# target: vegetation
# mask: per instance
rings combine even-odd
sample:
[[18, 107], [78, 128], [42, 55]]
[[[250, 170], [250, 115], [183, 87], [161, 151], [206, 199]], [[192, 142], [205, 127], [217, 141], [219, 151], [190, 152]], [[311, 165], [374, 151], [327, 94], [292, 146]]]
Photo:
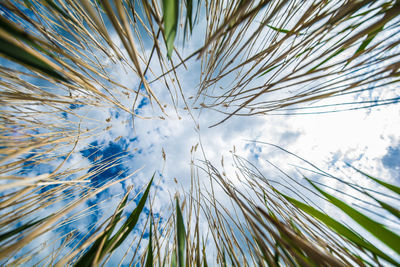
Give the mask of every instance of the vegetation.
[[[171, 104], [177, 111], [180, 100], [191, 114], [192, 109], [212, 109], [225, 115], [224, 119], [210, 126], [214, 127], [235, 116], [318, 113], [364, 108], [397, 103], [399, 99], [393, 89], [399, 82], [400, 39], [396, 35], [400, 28], [400, 0], [372, 1], [203, 1], [56, 0], [5, 0], [0, 2], [0, 46], [1, 128], [0, 165], [1, 177], [0, 262], [5, 265], [22, 265], [35, 258], [38, 265], [79, 266], [105, 265], [116, 250], [127, 248], [120, 262], [130, 258], [130, 265], [188, 266], [229, 265], [293, 266], [400, 265], [399, 236], [391, 225], [399, 223], [400, 188], [357, 170], [362, 176], [379, 186], [379, 190], [371, 190], [333, 176], [311, 165], [313, 174], [335, 180], [356, 193], [353, 197], [371, 205], [380, 218], [372, 216], [370, 210], [363, 213], [326, 191], [326, 186], [304, 175], [309, 185], [300, 184], [291, 174], [282, 173], [283, 178], [267, 178], [247, 160], [233, 153], [237, 177], [228, 177], [207, 160], [193, 167], [191, 189], [182, 196], [176, 195], [171, 202], [171, 209], [156, 217], [152, 212], [153, 199], [157, 194], [156, 179], [150, 177], [143, 189], [129, 188], [111, 217], [87, 224], [87, 234], [80, 237], [75, 229], [60, 237], [63, 244], [44, 256], [40, 253], [48, 248], [54, 240], [38, 243], [46, 234], [94, 213], [101, 201], [87, 208], [84, 203], [105, 190], [130, 178], [137, 173], [120, 173], [99, 183], [92, 183], [93, 179], [125, 161], [123, 154], [110, 158], [97, 159], [86, 166], [65, 167], [73, 154], [88, 145], [86, 141], [109, 130], [104, 124], [76, 111], [76, 106], [107, 107], [132, 115], [132, 128], [136, 120], [163, 118], [168, 115], [154, 83], [162, 83], [170, 95]], [[178, 70], [195, 58], [201, 63], [200, 82], [195, 96], [190, 100], [180, 82]], [[110, 74], [110, 65], [119, 65], [140, 80], [138, 88], [129, 88]], [[356, 102], [343, 102], [343, 95], [368, 93], [374, 90], [386, 90], [388, 98]], [[355, 226], [351, 226], [321, 210], [314, 203], [315, 198], [321, 203], [328, 203], [353, 221]], [[184, 58], [185, 43], [196, 31], [205, 30], [203, 43]], [[145, 117], [136, 111], [142, 98], [148, 98], [154, 109], [154, 118]], [[33, 177], [25, 176], [24, 169], [42, 164], [53, 165], [52, 170]], [[210, 177], [210, 190], [203, 189], [198, 182], [198, 174]], [[222, 191], [230, 201], [229, 208], [216, 197], [215, 190]], [[215, 247], [215, 258], [206, 254], [206, 246]], [[136, 238], [128, 242], [127, 238], [134, 231], [141, 231]], [[375, 243], [364, 237], [367, 232], [380, 241]], [[208, 232], [203, 232], [202, 218], [207, 224]], [[132, 212], [124, 212], [129, 205], [136, 206]], [[322, 99], [329, 100], [329, 104], [317, 104]], [[138, 225], [139, 217], [144, 219], [144, 225]]]

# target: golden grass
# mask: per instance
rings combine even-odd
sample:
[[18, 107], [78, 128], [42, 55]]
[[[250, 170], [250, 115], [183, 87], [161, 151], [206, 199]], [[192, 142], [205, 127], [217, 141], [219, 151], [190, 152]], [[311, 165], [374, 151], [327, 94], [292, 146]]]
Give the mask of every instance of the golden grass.
[[[338, 96], [359, 93], [371, 86], [376, 90], [385, 90], [399, 83], [399, 40], [393, 33], [399, 30], [400, 1], [230, 1], [199, 1], [195, 5], [193, 1], [57, 0], [4, 0], [0, 4], [11, 16], [0, 14], [0, 55], [8, 61], [0, 69], [1, 110], [0, 147], [0, 211], [0, 260], [10, 265], [23, 265], [36, 257], [40, 258], [38, 265], [75, 265], [92, 250], [93, 256], [84, 264], [105, 265], [113, 252], [134, 228], [121, 214], [131, 190], [127, 191], [111, 217], [89, 225], [86, 237], [78, 237], [75, 230], [45, 244], [34, 244], [45, 234], [93, 214], [101, 203], [81, 210], [80, 205], [97, 194], [135, 175], [110, 177], [96, 188], [91, 185], [90, 179], [125, 161], [123, 154], [111, 159], [97, 159], [88, 166], [73, 166], [66, 168], [68, 161], [81, 145], [110, 129], [104, 122], [78, 113], [70, 105], [81, 105], [92, 108], [107, 107], [126, 113], [135, 119], [150, 119], [135, 113], [140, 98], [145, 96], [156, 103], [154, 110], [166, 116], [165, 105], [152, 86], [156, 82], [163, 84], [171, 98], [171, 105], [177, 110], [180, 99], [195, 122], [192, 108], [216, 110], [227, 116], [212, 126], [216, 126], [233, 116], [247, 116], [283, 113], [314, 112], [308, 105], [326, 99], [336, 100]], [[315, 265], [330, 266], [379, 265], [384, 261], [399, 265], [394, 259], [373, 245], [336, 231], [343, 228], [312, 209], [315, 205], [309, 201], [307, 193], [317, 191], [304, 187], [285, 173], [289, 186], [280, 180], [278, 186], [258, 172], [243, 159], [234, 154], [238, 178], [247, 190], [235, 186], [208, 161], [199, 168], [192, 167], [190, 190], [182, 197], [171, 197], [171, 208], [155, 220], [151, 209], [158, 190], [151, 190], [148, 203], [150, 209], [143, 229], [131, 242], [121, 261], [129, 260], [131, 265], [144, 264], [183, 266], [207, 266], [206, 247], [216, 247], [216, 256], [210, 264], [244, 266]], [[178, 76], [179, 68], [187, 66], [196, 56], [201, 64], [199, 84], [192, 103]], [[188, 39], [201, 26], [205, 27], [204, 41], [191, 54], [184, 57], [176, 46], [178, 38]], [[120, 66], [140, 81], [136, 89], [122, 84], [117, 77], [111, 77], [109, 64]], [[398, 209], [357, 187], [380, 212], [389, 212], [396, 217]], [[18, 171], [42, 164], [54, 164], [52, 172], [29, 177]], [[149, 222], [152, 241], [145, 251], [140, 249]], [[222, 189], [232, 208], [228, 209], [215, 195], [215, 188]], [[208, 191], [199, 186], [199, 172], [211, 179]], [[41, 256], [41, 251], [54, 246], [50, 242], [62, 244], [49, 255]], [[119, 223], [128, 223], [111, 240], [112, 229]], [[327, 112], [335, 111], [334, 107], [350, 104], [339, 102], [323, 106]], [[356, 108], [370, 107], [373, 103], [355, 101]], [[379, 104], [396, 103], [397, 98], [378, 100]], [[94, 122], [100, 126], [83, 129], [84, 122]], [[126, 96], [132, 100], [128, 107], [120, 99]], [[208, 233], [204, 233], [200, 220], [207, 222]], [[66, 202], [67, 206], [54, 211], [54, 207]], [[204, 15], [205, 25], [196, 25]], [[69, 121], [62, 113], [75, 118]], [[174, 10], [169, 17], [165, 11]], [[380, 184], [390, 191], [394, 188]], [[164, 150], [161, 158], [167, 159]]]

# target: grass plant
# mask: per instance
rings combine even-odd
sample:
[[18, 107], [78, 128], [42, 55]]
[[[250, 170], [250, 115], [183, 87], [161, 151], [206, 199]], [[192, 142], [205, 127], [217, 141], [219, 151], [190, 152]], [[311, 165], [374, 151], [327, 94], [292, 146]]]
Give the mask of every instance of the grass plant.
[[[156, 180], [154, 174], [142, 190], [130, 187], [120, 201], [110, 217], [105, 216], [87, 226], [87, 232], [83, 237], [74, 229], [60, 236], [61, 246], [54, 248], [52, 241], [40, 242], [49, 233], [95, 214], [102, 201], [86, 207], [85, 202], [136, 174], [123, 171], [97, 184], [93, 182], [97, 177], [128, 160], [124, 154], [108, 158], [98, 158], [84, 166], [68, 164], [69, 160], [92, 140], [111, 129], [110, 118], [104, 122], [77, 112], [76, 107], [107, 108], [128, 114], [132, 117], [132, 129], [135, 121], [168, 117], [166, 104], [177, 110], [181, 100], [193, 119], [192, 109], [210, 109], [224, 114], [225, 118], [209, 126], [214, 127], [234, 116], [273, 115], [335, 112], [397, 103], [399, 99], [395, 91], [399, 84], [400, 0], [370, 1], [297, 1], [293, 0], [219, 1], [165, 0], [161, 1], [97, 0], [2, 0], [0, 4], [0, 120], [0, 264], [20, 267], [36, 258], [35, 265], [76, 266], [105, 266], [116, 249], [125, 249], [120, 265], [128, 259], [133, 266], [319, 266], [367, 266], [400, 265], [399, 235], [389, 222], [399, 224], [400, 188], [356, 169], [358, 174], [379, 186], [380, 191], [372, 191], [328, 174], [312, 166], [315, 174], [338, 181], [358, 194], [357, 203], [363, 203], [363, 212], [341, 199], [339, 190], [330, 190], [327, 186], [305, 176], [306, 186], [276, 167], [282, 175], [268, 179], [250, 162], [236, 154], [232, 155], [236, 177], [229, 177], [206, 159], [200, 164], [192, 166], [191, 189], [171, 198], [171, 208], [156, 218], [151, 209], [157, 194]], [[192, 60], [197, 60], [201, 65], [198, 87], [191, 102], [177, 72]], [[118, 65], [138, 80], [137, 86], [127, 87], [110, 73], [110, 65]], [[340, 98], [352, 94], [360, 94], [372, 91], [388, 90], [387, 98], [346, 102]], [[182, 52], [180, 39], [183, 44], [204, 26], [204, 39], [190, 54]], [[148, 118], [137, 112], [141, 98], [148, 98], [156, 115]], [[161, 101], [161, 93], [153, 88], [156, 82], [162, 84], [171, 101], [167, 104]], [[24, 170], [51, 165], [51, 170], [29, 177]], [[320, 205], [331, 207], [347, 218], [345, 222], [320, 209]], [[207, 188], [200, 186], [198, 175], [207, 176], [211, 182]], [[215, 196], [217, 190], [229, 200], [229, 207]], [[215, 255], [206, 255], [209, 247], [215, 248]], [[132, 241], [128, 239], [134, 231], [140, 232]], [[134, 206], [133, 212], [125, 213], [126, 208]], [[363, 233], [368, 233], [376, 239], [364, 237]], [[331, 101], [326, 104], [318, 104], [322, 100]]]

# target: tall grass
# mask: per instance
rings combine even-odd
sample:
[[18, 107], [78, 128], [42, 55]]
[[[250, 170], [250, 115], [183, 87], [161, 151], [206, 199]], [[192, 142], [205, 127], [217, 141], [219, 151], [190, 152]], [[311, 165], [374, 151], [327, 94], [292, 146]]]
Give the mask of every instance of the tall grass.
[[[223, 246], [218, 248], [221, 257], [225, 254], [229, 263], [233, 265], [294, 265], [353, 266], [398, 264], [399, 251], [396, 241], [399, 237], [397, 228], [392, 225], [398, 224], [398, 191], [398, 187], [385, 183], [367, 174], [360, 172], [365, 179], [370, 179], [383, 185], [379, 191], [370, 191], [324, 172], [304, 161], [303, 164], [313, 169], [318, 175], [315, 179], [325, 177], [336, 180], [355, 191], [343, 189], [344, 192], [351, 191], [356, 202], [362, 201], [368, 212], [361, 212], [334, 196], [342, 192], [340, 190], [332, 194], [325, 191], [326, 184], [317, 184], [304, 176], [311, 186], [306, 187], [299, 183], [299, 179], [273, 165], [280, 173], [284, 174], [283, 178], [265, 176], [251, 163], [237, 155], [233, 155], [237, 177], [229, 177], [219, 171], [210, 163], [206, 162], [208, 173], [230, 198], [234, 207], [229, 209], [217, 202], [215, 194], [209, 194], [209, 201], [212, 208], [209, 212], [209, 218], [216, 218], [209, 224], [218, 226], [210, 227], [215, 233], [216, 241]], [[338, 209], [334, 217], [332, 210], [327, 213], [320, 207], [325, 207], [330, 204]], [[375, 219], [370, 209], [374, 210], [378, 215], [388, 217]], [[364, 235], [364, 231], [368, 232], [382, 243]], [[348, 219], [344, 223], [341, 218], [344, 214]], [[252, 255], [250, 260], [246, 252]], [[242, 223], [237, 217], [242, 217]], [[236, 240], [246, 240], [241, 242]]]
[[[188, 192], [171, 200], [171, 209], [158, 218], [152, 214], [152, 206], [158, 190], [151, 187], [155, 180], [150, 177], [145, 189], [129, 188], [121, 198], [112, 215], [87, 225], [87, 232], [83, 237], [73, 229], [56, 240], [38, 243], [49, 232], [61, 229], [93, 214], [103, 202], [85, 208], [85, 202], [111, 187], [132, 177], [136, 173], [119, 173], [98, 184], [91, 183], [95, 178], [127, 160], [124, 155], [103, 159], [99, 158], [84, 166], [68, 164], [73, 154], [110, 128], [103, 122], [77, 112], [75, 106], [97, 108], [106, 107], [129, 114], [134, 120], [149, 119], [136, 112], [141, 98], [149, 98], [155, 114], [167, 116], [165, 105], [172, 105], [176, 110], [181, 99], [189, 111], [194, 107], [216, 110], [226, 115], [225, 119], [210, 126], [215, 126], [234, 116], [277, 114], [322, 113], [397, 103], [397, 95], [374, 101], [343, 102], [340, 97], [372, 90], [390, 90], [399, 83], [399, 1], [210, 1], [40, 0], [5, 0], [0, 2], [0, 54], [2, 58], [0, 69], [1, 106], [0, 185], [0, 260], [2, 264], [23, 265], [35, 258], [38, 265], [63, 265], [89, 266], [106, 264], [116, 249], [127, 243], [129, 234], [142, 227], [122, 258], [121, 263], [129, 258], [131, 265], [161, 266], [256, 265], [325, 265], [330, 266], [399, 264], [398, 234], [371, 216], [359, 212], [310, 179], [308, 188], [295, 183], [289, 174], [284, 175], [290, 182], [279, 181], [278, 187], [242, 158], [233, 154], [238, 177], [231, 179], [222, 174], [207, 160], [192, 172], [192, 187]], [[367, 199], [375, 210], [398, 224], [399, 210], [393, 202], [399, 200], [399, 188], [358, 171], [381, 186], [382, 192], [372, 192], [317, 170], [319, 174], [340, 181]], [[193, 102], [188, 101], [187, 92], [180, 82], [178, 70], [196, 58], [201, 63], [200, 82]], [[359, 225], [356, 229], [328, 215], [307, 199], [311, 196], [321, 202], [330, 204]], [[185, 41], [201, 27], [205, 27], [204, 40], [186, 57], [179, 48], [178, 40]], [[119, 65], [138, 80], [137, 88], [127, 87], [110, 74], [110, 65]], [[164, 104], [152, 84], [161, 82], [172, 100]], [[51, 164], [50, 170], [29, 177], [24, 170]], [[210, 178], [209, 190], [202, 188], [197, 175], [205, 175]], [[379, 246], [359, 235], [363, 229], [377, 238]], [[230, 202], [229, 209], [214, 193], [218, 188]], [[44, 256], [42, 252], [53, 248], [51, 242], [62, 244]], [[123, 210], [137, 201], [136, 207], [130, 214]], [[209, 247], [215, 248], [215, 257], [206, 254]], [[145, 220], [144, 226], [138, 224], [140, 214]], [[330, 101], [326, 104], [317, 105], [323, 99]], [[98, 126], [86, 128], [90, 121]], [[237, 179], [243, 186], [230, 182]], [[208, 231], [204, 233], [204, 220]], [[125, 96], [131, 99], [128, 105]]]

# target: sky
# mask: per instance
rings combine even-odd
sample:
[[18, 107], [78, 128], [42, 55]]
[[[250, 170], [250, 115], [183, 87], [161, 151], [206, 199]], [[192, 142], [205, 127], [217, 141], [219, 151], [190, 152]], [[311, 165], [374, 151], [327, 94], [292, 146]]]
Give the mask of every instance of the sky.
[[[191, 183], [191, 164], [202, 166], [202, 160], [206, 159], [220, 169], [222, 156], [228, 177], [234, 174], [231, 152], [234, 151], [254, 164], [265, 174], [276, 175], [276, 170], [267, 162], [269, 161], [291, 174], [297, 170], [293, 165], [305, 166], [304, 162], [265, 143], [272, 143], [296, 154], [326, 171], [367, 187], [375, 186], [369, 181], [361, 178], [345, 164], [348, 163], [374, 176], [400, 186], [400, 110], [398, 104], [387, 105], [371, 108], [321, 114], [297, 115], [268, 115], [245, 117], [233, 117], [212, 129], [208, 127], [224, 119], [224, 115], [209, 109], [191, 109], [192, 115], [187, 111], [181, 97], [177, 97], [177, 110], [171, 104], [171, 97], [162, 82], [155, 82], [150, 85], [162, 103], [167, 105], [166, 114], [162, 114], [146, 97], [140, 97], [136, 112], [145, 117], [153, 117], [153, 119], [144, 119], [136, 118], [132, 123], [132, 117], [127, 113], [109, 106], [95, 107], [80, 105], [69, 105], [70, 111], [76, 114], [68, 113], [61, 114], [66, 121], [73, 122], [80, 121], [82, 129], [95, 129], [96, 134], [78, 143], [75, 151], [62, 168], [67, 169], [82, 169], [75, 176], [97, 169], [85, 167], [105, 159], [118, 163], [99, 175], [91, 177], [92, 186], [99, 186], [111, 177], [123, 177], [139, 169], [137, 173], [127, 180], [110, 188], [83, 204], [81, 209], [100, 202], [104, 203], [90, 215], [71, 224], [45, 234], [37, 242], [52, 239], [75, 228], [82, 237], [89, 225], [110, 215], [130, 185], [138, 192], [149, 180], [154, 173], [157, 179], [157, 194], [152, 208], [156, 216], [163, 216], [170, 206], [171, 200], [177, 191], [183, 196]], [[198, 107], [200, 103], [194, 103], [189, 97], [194, 96], [199, 85], [199, 75], [201, 68], [199, 60], [193, 59], [186, 63], [187, 69], [181, 67], [176, 71], [190, 107]], [[120, 83], [135, 90], [139, 90], [140, 79], [119, 64], [113, 64], [106, 58], [102, 58], [108, 67], [107, 71]], [[383, 89], [364, 94], [350, 95], [339, 101], [372, 100], [398, 96], [399, 85], [390, 85]], [[205, 29], [202, 16], [194, 33], [183, 48], [179, 37], [175, 45], [183, 56], [188, 55], [202, 44]], [[20, 170], [20, 174], [33, 176], [51, 172], [62, 159], [58, 159], [49, 163], [32, 167], [26, 166]], [[119, 101], [124, 105], [131, 106], [133, 102], [133, 95], [118, 94]], [[340, 184], [332, 180], [321, 178], [321, 182], [335, 188], [340, 188]], [[207, 188], [209, 179], [205, 173], [200, 173], [199, 178], [202, 185]], [[110, 267], [123, 256], [117, 251], [109, 261]], [[65, 203], [60, 203], [46, 210], [52, 213]], [[114, 32], [112, 38], [123, 49], [118, 37]], [[146, 78], [150, 81], [157, 77], [151, 73]], [[152, 68], [159, 73], [159, 67], [154, 63]], [[320, 105], [333, 103], [329, 101], [319, 101]], [[127, 207], [127, 212], [132, 211], [135, 205]], [[342, 197], [351, 203], [353, 199]], [[141, 219], [140, 226], [144, 225], [145, 221]], [[7, 67], [8, 61], [1, 61]], [[45, 116], [42, 120], [51, 120]], [[81, 122], [81, 115], [86, 118]]]

